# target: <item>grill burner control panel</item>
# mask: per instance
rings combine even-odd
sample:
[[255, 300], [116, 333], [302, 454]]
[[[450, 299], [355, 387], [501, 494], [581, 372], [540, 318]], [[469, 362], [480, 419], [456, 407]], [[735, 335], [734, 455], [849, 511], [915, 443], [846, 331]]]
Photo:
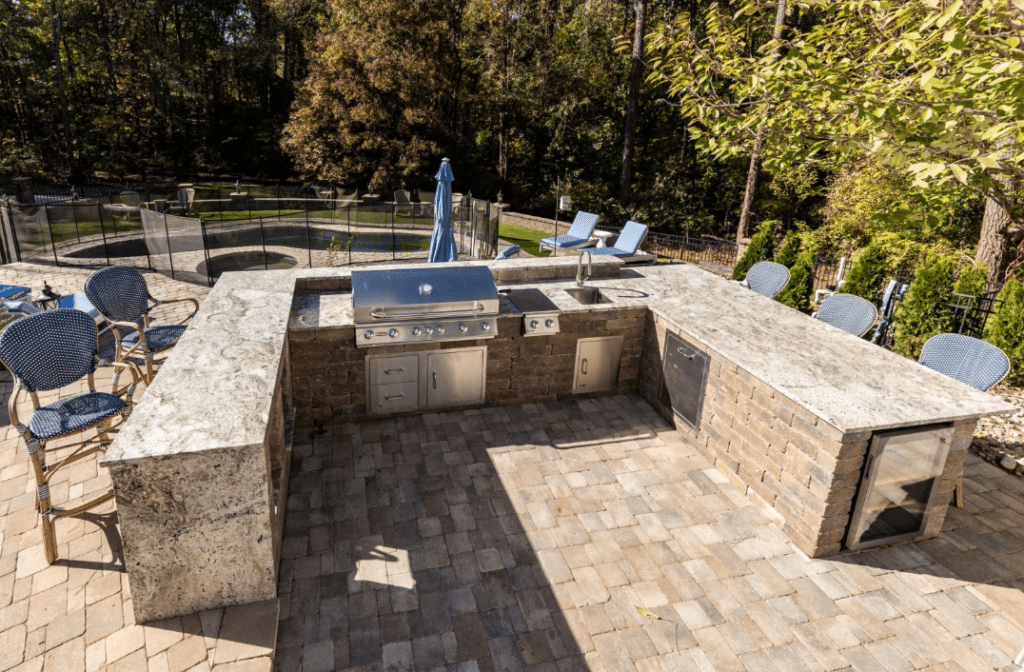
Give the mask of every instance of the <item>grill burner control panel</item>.
[[356, 345], [360, 347], [412, 343], [482, 339], [496, 336], [494, 319], [476, 319], [435, 320], [430, 322], [401, 324], [392, 323], [372, 328], [366, 327], [357, 329]]

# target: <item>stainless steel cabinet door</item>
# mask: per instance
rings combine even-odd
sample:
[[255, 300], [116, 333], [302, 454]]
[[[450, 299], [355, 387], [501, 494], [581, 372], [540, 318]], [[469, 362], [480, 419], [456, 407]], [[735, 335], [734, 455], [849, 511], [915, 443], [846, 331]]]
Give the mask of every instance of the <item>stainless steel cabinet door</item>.
[[617, 383], [622, 342], [622, 336], [580, 339], [578, 343], [573, 391], [577, 393], [613, 390]]
[[471, 348], [432, 353], [427, 356], [427, 406], [453, 406], [484, 402], [485, 390], [484, 381], [486, 348]]

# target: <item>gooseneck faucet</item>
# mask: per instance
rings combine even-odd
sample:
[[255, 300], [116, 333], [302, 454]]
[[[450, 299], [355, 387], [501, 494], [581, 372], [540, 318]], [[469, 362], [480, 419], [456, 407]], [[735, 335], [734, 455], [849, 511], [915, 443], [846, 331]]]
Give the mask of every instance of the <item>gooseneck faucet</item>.
[[[592, 253], [587, 249], [583, 249], [579, 252], [576, 282], [576, 287], [583, 287], [585, 280], [592, 276]], [[588, 256], [587, 267], [587, 273], [585, 277], [583, 273], [583, 257], [584, 253]]]

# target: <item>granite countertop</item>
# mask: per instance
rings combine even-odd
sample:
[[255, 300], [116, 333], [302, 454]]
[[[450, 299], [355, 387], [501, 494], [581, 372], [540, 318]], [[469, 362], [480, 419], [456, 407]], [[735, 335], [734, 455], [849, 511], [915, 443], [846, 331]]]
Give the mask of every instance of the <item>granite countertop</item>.
[[[623, 268], [619, 276], [589, 279], [586, 286], [603, 288], [613, 304], [579, 305], [564, 289], [574, 286], [575, 261], [541, 259], [492, 266], [522, 282], [500, 283], [498, 288], [537, 287], [565, 313], [644, 306], [677, 327], [687, 338], [715, 351], [843, 432], [910, 426], [1015, 412], [1015, 408], [994, 396], [985, 394], [689, 264]], [[288, 330], [352, 328], [351, 291], [296, 292], [296, 282], [317, 282], [350, 275], [350, 269], [319, 269], [225, 273], [203, 304], [200, 311], [106, 454], [105, 463], [178, 453], [224, 449], [263, 442]], [[502, 316], [519, 313], [505, 295], [499, 304]], [[553, 266], [559, 279], [529, 279], [534, 275], [550, 274]]]

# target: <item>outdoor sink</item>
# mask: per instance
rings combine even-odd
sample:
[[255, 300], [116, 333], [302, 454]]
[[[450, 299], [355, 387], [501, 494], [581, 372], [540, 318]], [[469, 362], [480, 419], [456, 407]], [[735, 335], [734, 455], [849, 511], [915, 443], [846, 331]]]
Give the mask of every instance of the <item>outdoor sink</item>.
[[566, 292], [575, 299], [578, 303], [586, 305], [604, 303], [612, 303], [612, 299], [608, 298], [598, 287], [577, 287], [565, 289]]

